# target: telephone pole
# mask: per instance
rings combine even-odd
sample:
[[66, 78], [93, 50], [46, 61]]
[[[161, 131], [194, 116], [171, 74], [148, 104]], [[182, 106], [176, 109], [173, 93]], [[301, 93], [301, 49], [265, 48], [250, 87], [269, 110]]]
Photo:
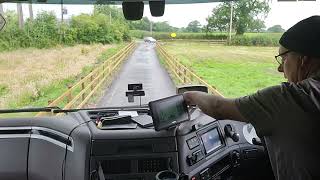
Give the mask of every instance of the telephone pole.
[[0, 4], [0, 14], [3, 15], [4, 13], [3, 6], [1, 2]]
[[233, 17], [232, 19], [233, 15], [233, 4], [234, 3], [230, 2], [230, 7], [231, 5], [230, 12], [230, 20], [229, 35], [229, 44], [231, 44], [231, 39], [232, 29]]
[[153, 23], [154, 22], [150, 21], [150, 31], [152, 37], [153, 29]]
[[23, 27], [23, 15], [22, 4], [21, 3], [17, 3], [17, 12], [18, 16], [19, 28], [22, 29]]
[[63, 3], [61, 3], [61, 23], [63, 23], [64, 19], [64, 14]]
[[29, 5], [29, 16], [31, 21], [33, 21], [34, 17], [33, 16], [33, 10], [31, 1], [30, 0], [28, 7]]

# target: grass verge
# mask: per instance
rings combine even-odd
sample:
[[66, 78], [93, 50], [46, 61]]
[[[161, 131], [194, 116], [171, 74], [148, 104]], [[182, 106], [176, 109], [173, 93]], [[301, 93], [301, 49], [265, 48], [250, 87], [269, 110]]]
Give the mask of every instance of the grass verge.
[[180, 61], [194, 71], [201, 77], [210, 84], [214, 86], [226, 97], [235, 97], [244, 96], [255, 92], [260, 89], [270, 86], [278, 84], [281, 82], [285, 81], [282, 74], [277, 71], [277, 65], [273, 58], [277, 51], [277, 47], [253, 47], [235, 46], [213, 45], [209, 45], [205, 43], [172, 42], [170, 43], [166, 43], [164, 47], [172, 54], [177, 57]]
[[[14, 101], [8, 101], [7, 108], [16, 108], [39, 107], [43, 107], [48, 105], [48, 101], [53, 100], [60, 96], [64, 92], [69, 88], [67, 87], [74, 84], [78, 81], [84, 76], [88, 74], [90, 71], [113, 55], [126, 45], [124, 44], [118, 44], [114, 46], [109, 48], [108, 48], [96, 57], [96, 62], [92, 64], [92, 63], [87, 65], [82, 68], [80, 73], [60, 80], [54, 81], [48, 85], [41, 87], [37, 89], [37, 93], [33, 93], [26, 91], [20, 94], [18, 98]], [[17, 114], [0, 114], [0, 117], [4, 118], [5, 117], [20, 117], [33, 116], [37, 113], [21, 113]], [[63, 107], [67, 103], [66, 100], [60, 104], [59, 103], [59, 107]], [[75, 93], [79, 92], [81, 89], [77, 89]], [[80, 52], [86, 54], [85, 50]]]

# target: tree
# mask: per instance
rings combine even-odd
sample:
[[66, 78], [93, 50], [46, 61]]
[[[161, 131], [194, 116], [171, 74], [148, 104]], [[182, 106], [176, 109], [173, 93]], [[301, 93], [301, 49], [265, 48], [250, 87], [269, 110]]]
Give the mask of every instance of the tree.
[[153, 31], [162, 32], [167, 32], [178, 31], [178, 28], [173, 27], [169, 25], [167, 21], [163, 21], [165, 22], [154, 22], [153, 25]]
[[148, 31], [150, 30], [150, 25], [151, 21], [146, 17], [144, 17], [140, 20], [136, 21], [128, 21], [128, 22], [130, 29], [134, 29]]
[[121, 8], [118, 8], [114, 6], [106, 5], [94, 5], [94, 14], [104, 14], [110, 18], [114, 20], [123, 20], [123, 22], [125, 18], [124, 18]]
[[186, 29], [188, 32], [200, 32], [201, 30], [201, 25], [199, 21], [195, 20], [193, 21], [191, 21], [188, 25]]
[[268, 32], [279, 33], [286, 31], [280, 26], [282, 25], [275, 25], [267, 29]]
[[212, 10], [212, 16], [210, 16], [206, 19], [208, 23], [207, 27], [207, 31], [211, 32], [214, 31], [227, 31], [228, 27], [229, 27], [230, 15], [230, 3], [225, 3], [221, 5], [220, 5]]
[[213, 30], [225, 31], [229, 29], [230, 13], [231, 5], [233, 5], [234, 12], [232, 18], [234, 26], [233, 27], [237, 34], [242, 34], [248, 30], [257, 29], [261, 29], [264, 25], [263, 20], [267, 15], [270, 10], [269, 3], [268, 5], [268, 0], [239, 0], [232, 2], [225, 2], [213, 9], [212, 14], [207, 20], [208, 24], [207, 26], [208, 31], [215, 31]]
[[263, 21], [259, 19], [256, 20], [251, 22], [248, 27], [248, 30], [252, 32], [261, 32], [266, 30], [264, 30], [266, 27]]

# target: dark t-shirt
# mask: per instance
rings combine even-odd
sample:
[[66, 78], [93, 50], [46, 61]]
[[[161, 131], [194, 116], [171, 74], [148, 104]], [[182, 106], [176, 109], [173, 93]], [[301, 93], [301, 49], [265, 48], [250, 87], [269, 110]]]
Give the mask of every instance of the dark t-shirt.
[[256, 129], [259, 136], [265, 136], [266, 143], [274, 173], [277, 179], [282, 180], [295, 179], [299, 180], [320, 179], [320, 125], [320, 72], [314, 76], [303, 81], [297, 84], [289, 83], [283, 83], [280, 85], [267, 88], [259, 91], [255, 94], [236, 99], [236, 105], [241, 113]]

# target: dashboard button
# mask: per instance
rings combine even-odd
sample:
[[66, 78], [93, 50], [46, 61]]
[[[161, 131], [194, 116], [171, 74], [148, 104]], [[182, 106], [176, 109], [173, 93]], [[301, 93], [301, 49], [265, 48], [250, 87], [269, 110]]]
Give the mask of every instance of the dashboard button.
[[253, 159], [257, 158], [259, 154], [257, 153], [259, 153], [257, 149], [248, 149], [243, 151], [244, 153], [245, 158], [248, 159]]
[[199, 142], [196, 136], [193, 137], [187, 140], [187, 144], [190, 150], [194, 149], [195, 147], [199, 146]]
[[195, 152], [194, 151], [193, 156], [196, 157], [195, 160], [197, 162], [203, 159], [204, 157], [204, 156], [201, 150], [199, 150]]

